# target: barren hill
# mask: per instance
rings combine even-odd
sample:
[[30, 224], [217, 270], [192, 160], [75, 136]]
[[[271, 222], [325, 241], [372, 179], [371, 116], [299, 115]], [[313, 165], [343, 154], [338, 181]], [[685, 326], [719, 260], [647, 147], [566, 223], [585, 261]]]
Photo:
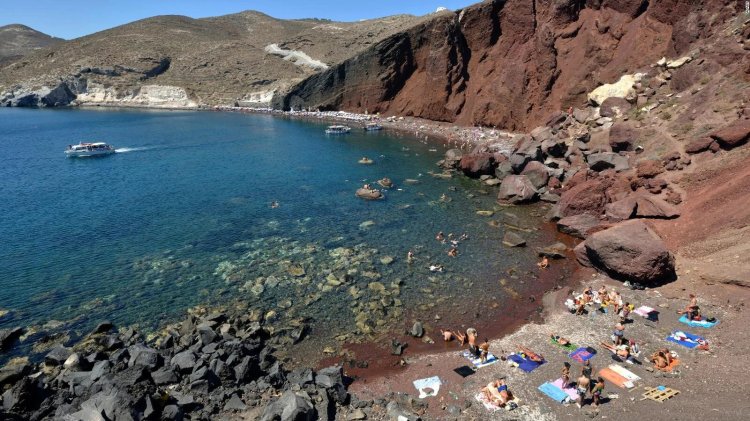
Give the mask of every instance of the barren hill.
[[204, 19], [194, 19], [182, 16], [160, 16], [142, 20], [66, 42], [36, 52], [0, 69], [0, 92], [6, 91], [5, 99], [16, 105], [64, 105], [76, 98], [85, 102], [141, 102], [145, 105], [231, 104], [243, 100], [267, 104], [273, 92], [299, 81], [312, 74], [353, 56], [390, 35], [408, 28], [420, 18], [404, 15], [352, 23], [343, 23], [320, 20], [279, 20], [257, 12], [243, 12], [236, 14]]
[[64, 40], [53, 37], [23, 25], [15, 24], [0, 27], [0, 66], [4, 62], [8, 62], [21, 57], [35, 50], [55, 44]]

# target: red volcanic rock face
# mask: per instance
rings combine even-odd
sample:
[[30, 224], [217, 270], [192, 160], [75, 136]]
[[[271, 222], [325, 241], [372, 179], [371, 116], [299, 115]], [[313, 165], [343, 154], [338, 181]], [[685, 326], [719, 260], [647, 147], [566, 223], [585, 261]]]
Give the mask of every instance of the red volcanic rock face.
[[673, 56], [683, 51], [674, 51], [675, 47], [687, 48], [691, 36], [704, 36], [692, 27], [681, 29], [680, 21], [689, 19], [692, 13], [708, 7], [690, 0], [647, 2], [640, 0], [623, 0], [585, 3], [575, 0], [544, 2], [523, 0], [484, 1], [453, 14], [442, 14], [378, 43], [360, 55], [304, 80], [283, 97], [275, 99], [275, 107], [306, 107], [376, 112], [418, 117], [467, 125], [478, 124], [514, 130], [526, 130], [545, 123], [552, 111], [565, 110], [586, 100], [586, 93], [601, 83], [613, 83], [622, 75], [656, 62], [663, 56]]

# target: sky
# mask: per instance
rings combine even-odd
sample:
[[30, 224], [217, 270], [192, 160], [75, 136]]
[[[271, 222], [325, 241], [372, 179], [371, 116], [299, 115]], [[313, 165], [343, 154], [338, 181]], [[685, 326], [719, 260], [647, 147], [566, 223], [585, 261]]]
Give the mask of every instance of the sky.
[[67, 39], [75, 38], [151, 16], [170, 14], [186, 15], [195, 18], [223, 15], [248, 10], [256, 10], [278, 18], [288, 19], [303, 18], [324, 18], [339, 21], [354, 21], [397, 14], [423, 15], [434, 11], [440, 6], [455, 10], [480, 1], [476, 0], [384, 0], [372, 1], [350, 0], [81, 0], [0, 0], [0, 26], [15, 23], [23, 24], [50, 35]]

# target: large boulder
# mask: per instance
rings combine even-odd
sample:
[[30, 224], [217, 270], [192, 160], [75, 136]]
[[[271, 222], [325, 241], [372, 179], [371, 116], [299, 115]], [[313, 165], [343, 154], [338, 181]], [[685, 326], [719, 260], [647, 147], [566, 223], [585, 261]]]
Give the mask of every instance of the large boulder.
[[498, 202], [508, 202], [514, 204], [528, 203], [534, 201], [537, 197], [537, 191], [527, 176], [523, 175], [512, 175], [504, 178], [500, 187], [498, 195]]
[[704, 137], [692, 141], [685, 147], [685, 151], [689, 154], [696, 154], [710, 149], [716, 142], [713, 138], [709, 137]]
[[675, 279], [675, 260], [673, 256], [667, 249], [660, 237], [641, 220], [630, 220], [619, 223], [608, 229], [594, 233], [588, 237], [585, 243], [586, 256], [593, 266], [607, 273], [614, 278], [645, 284], [654, 284]]
[[609, 144], [614, 152], [627, 151], [632, 151], [634, 148], [638, 140], [638, 133], [629, 123], [617, 122], [610, 128], [609, 135]]
[[605, 205], [628, 196], [632, 193], [629, 180], [624, 176], [616, 174], [596, 174], [592, 176], [582, 173], [575, 176], [570, 182], [571, 186], [562, 193], [559, 203], [561, 217], [587, 213], [598, 216], [605, 212]]
[[603, 228], [601, 221], [598, 217], [588, 214], [581, 214], [562, 218], [557, 223], [557, 227], [559, 231], [569, 235], [583, 239], [587, 238], [592, 233]]
[[447, 168], [456, 168], [461, 160], [463, 156], [463, 152], [459, 149], [453, 149], [448, 150], [445, 154], [443, 166]]
[[635, 216], [639, 218], [649, 218], [672, 219], [680, 216], [680, 211], [674, 206], [656, 196], [645, 194], [637, 194], [634, 199], [636, 204], [636, 209]]
[[23, 329], [19, 327], [7, 329], [0, 329], [0, 351], [4, 351], [11, 348], [11, 347], [20, 336], [24, 333]]
[[534, 187], [536, 189], [540, 189], [548, 184], [549, 177], [548, 168], [542, 163], [538, 161], [532, 161], [527, 164], [521, 173], [523, 175], [527, 177]]
[[312, 421], [317, 419], [317, 414], [309, 396], [304, 392], [296, 393], [288, 389], [275, 401], [266, 407], [260, 419], [262, 421]]
[[741, 145], [747, 142], [750, 137], [750, 119], [741, 119], [743, 120], [738, 120], [718, 130], [711, 133], [710, 137], [714, 139], [725, 149], [730, 149]]
[[640, 80], [641, 75], [638, 74], [634, 75], [623, 75], [617, 82], [610, 84], [605, 84], [598, 87], [588, 94], [588, 98], [591, 103], [595, 105], [601, 105], [608, 98], [614, 97], [623, 98], [629, 101], [635, 100], [636, 96], [636, 92], [634, 88], [635, 83]]
[[618, 118], [628, 113], [632, 108], [632, 104], [623, 98], [617, 97], [609, 97], [603, 101], [600, 107], [600, 116], [605, 117]]
[[482, 152], [478, 153], [474, 153], [463, 156], [460, 160], [459, 167], [465, 175], [473, 178], [477, 178], [483, 175], [493, 175], [496, 167], [495, 158], [493, 154], [486, 152]]
[[622, 171], [630, 169], [627, 156], [623, 156], [613, 152], [601, 152], [599, 153], [593, 153], [587, 156], [587, 161], [590, 168], [595, 171], [603, 171], [609, 169], [615, 169], [615, 171]]

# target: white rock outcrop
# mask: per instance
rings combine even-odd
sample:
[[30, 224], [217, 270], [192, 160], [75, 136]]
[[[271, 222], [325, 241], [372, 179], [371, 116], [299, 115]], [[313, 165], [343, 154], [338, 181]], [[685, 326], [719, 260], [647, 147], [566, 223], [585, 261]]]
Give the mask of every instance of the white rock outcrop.
[[163, 108], [189, 108], [196, 107], [198, 104], [190, 99], [184, 88], [174, 86], [160, 85], [145, 85], [135, 89], [133, 92], [125, 93], [118, 93], [113, 87], [106, 87], [96, 84], [89, 84], [85, 92], [78, 94], [76, 102], [82, 105], [113, 105], [136, 106]]
[[614, 97], [624, 98], [629, 101], [635, 100], [637, 95], [633, 85], [642, 79], [643, 75], [644, 74], [638, 73], [631, 75], [623, 75], [617, 82], [610, 84], [605, 84], [598, 87], [588, 94], [588, 100], [595, 105], [601, 105], [607, 98]]
[[308, 67], [317, 70], [323, 70], [328, 69], [328, 65], [319, 60], [315, 60], [305, 53], [301, 51], [293, 50], [285, 50], [281, 48], [276, 44], [270, 44], [264, 48], [266, 53], [281, 57], [285, 60], [290, 61], [298, 66]]

